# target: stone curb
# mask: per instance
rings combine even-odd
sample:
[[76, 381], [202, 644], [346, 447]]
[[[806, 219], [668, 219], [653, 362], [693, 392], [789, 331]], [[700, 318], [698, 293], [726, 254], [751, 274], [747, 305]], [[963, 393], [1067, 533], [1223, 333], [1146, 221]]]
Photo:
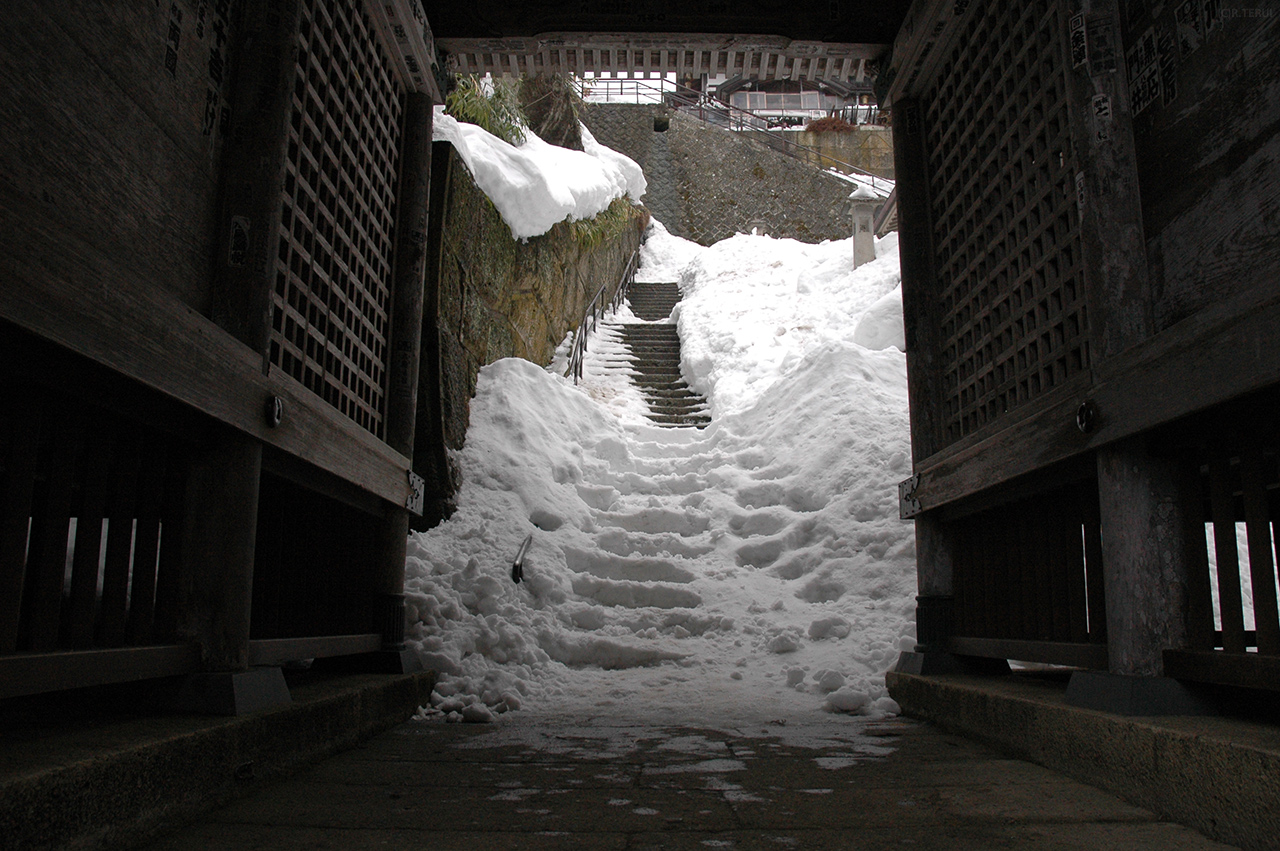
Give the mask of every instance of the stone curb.
[[920, 676], [889, 671], [886, 677], [889, 692], [907, 715], [932, 722], [942, 728], [990, 744], [1110, 792], [1166, 818], [1191, 827], [1212, 838], [1248, 849], [1274, 849], [1280, 833], [1280, 730], [1264, 724], [1221, 718], [1120, 716], [1065, 705], [1062, 688], [1017, 677]]
[[289, 706], [234, 718], [176, 716], [125, 722], [123, 728], [103, 729], [106, 742], [98, 753], [84, 746], [85, 733], [77, 731], [75, 744], [61, 744], [56, 736], [41, 744], [42, 764], [8, 772], [0, 780], [0, 848], [48, 848], [75, 849], [129, 847], [174, 828], [245, 793], [401, 723], [429, 699], [436, 675], [429, 672], [400, 676], [355, 675], [293, 689], [294, 702]]

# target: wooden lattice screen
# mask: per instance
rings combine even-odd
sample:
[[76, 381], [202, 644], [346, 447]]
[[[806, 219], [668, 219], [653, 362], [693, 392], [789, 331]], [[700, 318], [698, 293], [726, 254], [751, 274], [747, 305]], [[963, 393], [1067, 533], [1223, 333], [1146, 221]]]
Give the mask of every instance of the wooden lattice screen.
[[1089, 367], [1087, 316], [1067, 108], [1065, 68], [1058, 3], [1001, 1], [972, 7], [975, 11], [926, 97], [924, 115], [936, 262], [941, 298], [944, 442], [949, 444]]
[[376, 436], [382, 437], [399, 151], [405, 92], [359, 0], [306, 0], [302, 13], [274, 293], [270, 360]]

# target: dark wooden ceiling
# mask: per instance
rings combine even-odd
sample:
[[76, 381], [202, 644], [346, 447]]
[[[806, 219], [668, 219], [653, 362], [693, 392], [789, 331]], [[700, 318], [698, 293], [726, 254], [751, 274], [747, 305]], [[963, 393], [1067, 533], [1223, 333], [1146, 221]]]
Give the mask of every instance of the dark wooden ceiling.
[[681, 33], [775, 35], [796, 40], [891, 45], [910, 5], [910, 0], [425, 0], [424, 7], [436, 38], [500, 38], [527, 37], [550, 32], [645, 33]]

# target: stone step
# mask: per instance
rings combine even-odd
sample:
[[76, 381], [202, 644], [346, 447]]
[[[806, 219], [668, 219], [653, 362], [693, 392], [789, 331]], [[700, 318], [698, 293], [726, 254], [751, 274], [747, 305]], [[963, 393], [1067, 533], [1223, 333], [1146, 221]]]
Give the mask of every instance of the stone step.
[[680, 375], [680, 363], [659, 361], [642, 360], [638, 361], [632, 361], [631, 366], [634, 370], [642, 375]]
[[675, 325], [654, 325], [652, 326], [624, 326], [621, 335], [624, 339], [648, 340], [655, 339], [679, 341], [679, 334]]
[[681, 352], [679, 333], [676, 324], [659, 322], [669, 316], [681, 297], [677, 283], [672, 282], [633, 283], [626, 299], [633, 313], [649, 323], [621, 323], [608, 327], [614, 336], [628, 348], [630, 356], [614, 357], [613, 362], [630, 371], [632, 383], [640, 389], [650, 409], [649, 419], [656, 424], [666, 427], [704, 427], [710, 422], [705, 398], [694, 392], [683, 379], [680, 368]]
[[711, 420], [709, 416], [702, 415], [684, 416], [666, 416], [658, 414], [651, 414], [649, 419], [659, 426], [674, 427], [691, 427], [702, 428], [710, 424]]
[[632, 375], [632, 382], [638, 386], [642, 391], [647, 392], [652, 388], [663, 390], [689, 390], [687, 383], [682, 380], [672, 380], [660, 378], [651, 378], [641, 375]]
[[635, 347], [648, 348], [658, 351], [672, 351], [679, 352], [681, 349], [678, 339], [667, 339], [654, 337], [648, 338], [639, 338], [634, 337], [626, 339], [626, 345], [634, 351]]
[[673, 388], [663, 388], [653, 387], [645, 388], [643, 391], [646, 396], [657, 398], [687, 399], [695, 399], [704, 405], [706, 401], [701, 395], [694, 392], [687, 385], [683, 387]]

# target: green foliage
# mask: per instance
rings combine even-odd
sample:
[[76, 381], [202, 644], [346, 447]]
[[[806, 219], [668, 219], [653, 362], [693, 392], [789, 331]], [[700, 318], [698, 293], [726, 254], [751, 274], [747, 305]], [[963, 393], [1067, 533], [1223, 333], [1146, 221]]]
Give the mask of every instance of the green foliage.
[[520, 103], [524, 113], [528, 118], [528, 127], [537, 135], [550, 144], [576, 150], [583, 150], [579, 126], [579, 116], [583, 102], [574, 85], [565, 76], [558, 74], [544, 74], [533, 77], [522, 77], [519, 86]]
[[458, 75], [456, 88], [447, 95], [446, 102], [446, 112], [460, 121], [475, 124], [492, 134], [512, 144], [521, 144], [525, 138], [524, 131], [527, 121], [519, 103], [518, 83], [507, 78], [499, 78], [492, 81], [492, 86], [483, 83], [481, 78], [475, 75]]
[[617, 198], [603, 211], [592, 218], [575, 221], [569, 224], [571, 234], [576, 242], [584, 249], [589, 250], [620, 235], [640, 213], [639, 209], [627, 198]]

